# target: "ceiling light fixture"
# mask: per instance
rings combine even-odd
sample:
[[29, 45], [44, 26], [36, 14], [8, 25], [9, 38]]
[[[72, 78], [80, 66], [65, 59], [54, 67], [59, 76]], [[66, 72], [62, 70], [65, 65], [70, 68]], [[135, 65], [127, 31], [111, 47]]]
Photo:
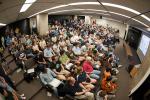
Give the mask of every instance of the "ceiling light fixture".
[[37, 0], [26, 0], [25, 3], [33, 3]]
[[24, 12], [33, 4], [24, 4], [21, 9], [20, 12]]
[[6, 26], [6, 24], [2, 23], [0, 23], [0, 26]]
[[21, 9], [20, 12], [24, 12], [37, 0], [26, 0]]

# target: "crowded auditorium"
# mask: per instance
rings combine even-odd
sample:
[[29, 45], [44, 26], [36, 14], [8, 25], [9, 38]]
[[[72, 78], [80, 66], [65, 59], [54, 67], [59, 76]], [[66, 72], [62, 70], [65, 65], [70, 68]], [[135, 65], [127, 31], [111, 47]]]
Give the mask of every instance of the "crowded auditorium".
[[148, 0], [86, 0], [8, 0], [0, 0], [0, 68], [0, 100], [150, 100], [150, 48], [150, 1]]

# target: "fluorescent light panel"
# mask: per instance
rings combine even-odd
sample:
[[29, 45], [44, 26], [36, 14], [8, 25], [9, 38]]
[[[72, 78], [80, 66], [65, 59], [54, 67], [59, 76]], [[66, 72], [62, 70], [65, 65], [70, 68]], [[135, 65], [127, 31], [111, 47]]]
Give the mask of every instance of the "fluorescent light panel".
[[24, 4], [21, 9], [20, 12], [24, 12], [33, 4]]
[[25, 3], [33, 3], [37, 0], [26, 0]]
[[0, 23], [0, 26], [6, 26], [6, 24], [2, 23]]
[[20, 12], [24, 12], [37, 0], [26, 0], [21, 9]]

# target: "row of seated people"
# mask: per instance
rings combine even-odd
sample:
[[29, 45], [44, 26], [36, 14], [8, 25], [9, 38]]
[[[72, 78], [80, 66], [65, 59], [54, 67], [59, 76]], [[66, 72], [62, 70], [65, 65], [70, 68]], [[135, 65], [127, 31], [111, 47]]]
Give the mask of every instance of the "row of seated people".
[[[106, 32], [100, 31], [101, 32], [96, 32], [99, 31], [99, 27], [97, 27], [93, 28], [88, 26], [88, 27], [85, 26], [77, 28], [68, 28], [61, 26], [57, 26], [57, 27], [53, 29], [52, 33], [46, 37], [42, 38], [36, 35], [29, 35], [17, 37], [13, 36], [12, 38], [10, 35], [11, 40], [7, 45], [12, 55], [15, 57], [17, 65], [21, 68], [26, 71], [26, 67], [25, 62], [30, 57], [34, 59], [37, 63], [36, 73], [37, 71], [43, 84], [49, 84], [49, 83], [53, 78], [51, 77], [56, 77], [54, 78], [59, 80], [64, 81], [68, 83], [73, 84], [74, 79], [79, 83], [85, 83], [82, 88], [84, 93], [79, 94], [77, 93], [77, 95], [82, 95], [86, 92], [90, 92], [95, 86], [92, 84], [96, 84], [97, 80], [102, 79], [101, 74], [102, 74], [104, 69], [110, 68], [110, 69], [113, 73], [114, 74], [118, 73], [117, 67], [119, 67], [119, 60], [115, 55], [113, 52], [116, 44], [116, 41], [112, 31], [104, 28], [102, 29]], [[77, 79], [80, 72], [84, 72], [84, 78], [86, 75], [86, 78], [82, 79], [80, 79], [84, 82], [81, 82]], [[84, 32], [82, 28], [86, 29]], [[78, 68], [81, 70], [83, 71], [78, 71]], [[73, 90], [76, 92], [78, 92], [78, 90]], [[58, 34], [52, 34], [57, 32]], [[49, 72], [46, 75], [45, 72]], [[101, 83], [107, 83], [105, 82], [101, 81], [103, 82]], [[71, 95], [76, 95], [72, 93]], [[107, 78], [105, 78], [106, 82]], [[57, 89], [52, 88], [55, 90]], [[47, 70], [49, 71], [44, 71]]]

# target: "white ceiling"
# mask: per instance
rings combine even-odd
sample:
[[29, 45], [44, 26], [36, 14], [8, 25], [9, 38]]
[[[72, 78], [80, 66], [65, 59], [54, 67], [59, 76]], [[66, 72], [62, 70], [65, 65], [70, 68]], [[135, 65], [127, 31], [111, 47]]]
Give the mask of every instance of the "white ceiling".
[[[46, 9], [57, 6], [77, 2], [97, 2], [97, 0], [37, 0], [26, 12], [22, 13], [19, 12], [25, 0], [0, 0], [1, 3], [2, 1], [2, 4], [0, 4], [0, 23], [3, 23], [8, 24], [15, 21], [26, 18], [34, 14]], [[113, 7], [105, 6], [100, 4], [98, 5], [90, 5], [91, 4], [87, 5], [69, 6], [56, 9], [54, 9], [46, 12], [52, 12], [64, 10], [79, 9], [90, 9], [105, 10], [118, 13], [123, 14], [130, 17], [133, 17], [138, 20], [150, 26], [150, 22], [140, 16], [138, 16], [135, 14], [131, 12], [121, 9]], [[111, 3], [120, 5], [128, 7], [133, 9], [141, 13], [143, 13], [149, 11], [150, 11], [150, 4], [150, 0], [99, 0], [99, 2]], [[140, 27], [146, 27], [137, 22], [125, 17], [120, 16], [115, 14], [110, 14], [112, 15], [107, 17], [111, 18], [122, 21], [123, 22], [127, 22], [128, 24]], [[77, 14], [86, 14], [82, 11], [70, 11], [66, 12], [56, 13], [59, 14], [72, 14], [70, 15]], [[150, 18], [150, 12], [146, 14], [145, 15]], [[93, 12], [101, 13], [103, 12], [100, 12], [95, 11]], [[87, 10], [86, 10], [88, 12], [92, 12]], [[104, 16], [106, 17], [108, 16]], [[135, 17], [136, 16], [138, 17]]]

